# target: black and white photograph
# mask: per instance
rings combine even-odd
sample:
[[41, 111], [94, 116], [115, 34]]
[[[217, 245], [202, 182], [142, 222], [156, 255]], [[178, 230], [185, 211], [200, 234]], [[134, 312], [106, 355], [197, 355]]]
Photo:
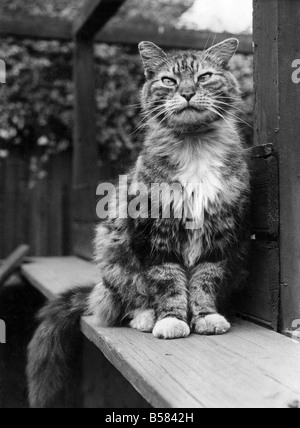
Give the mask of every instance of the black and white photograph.
[[100, 423], [136, 426], [159, 424], [201, 424], [200, 409], [300, 409], [300, 0], [47, 0], [0, 0], [0, 409], [99, 409]]

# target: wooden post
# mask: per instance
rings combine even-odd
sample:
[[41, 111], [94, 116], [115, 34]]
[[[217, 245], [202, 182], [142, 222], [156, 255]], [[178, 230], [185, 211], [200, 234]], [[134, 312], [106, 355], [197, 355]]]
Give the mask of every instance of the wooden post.
[[256, 144], [271, 143], [275, 145], [276, 155], [279, 161], [280, 241], [281, 321], [280, 330], [286, 334], [291, 330], [296, 320], [300, 320], [300, 172], [300, 84], [293, 83], [292, 76], [294, 70], [291, 65], [296, 59], [300, 59], [300, 2], [296, 0], [254, 0], [254, 32], [255, 54], [256, 118]]
[[98, 153], [96, 141], [96, 117], [95, 84], [94, 43], [94, 37], [114, 14], [124, 2], [124, 0], [86, 0], [81, 13], [73, 28], [73, 33], [75, 41], [74, 70], [75, 96], [75, 118], [73, 172], [73, 246], [74, 254], [87, 258], [91, 256], [96, 205], [97, 163]]
[[96, 116], [95, 93], [94, 49], [94, 45], [93, 40], [86, 40], [76, 39], [75, 44], [74, 67], [75, 95], [75, 119], [73, 171], [73, 183], [74, 187], [95, 182], [97, 152], [96, 141]]

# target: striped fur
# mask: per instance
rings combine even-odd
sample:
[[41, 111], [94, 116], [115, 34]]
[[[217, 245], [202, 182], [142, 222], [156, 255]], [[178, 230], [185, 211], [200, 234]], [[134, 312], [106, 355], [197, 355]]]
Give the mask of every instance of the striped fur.
[[[76, 293], [64, 296], [44, 310], [42, 324], [29, 348], [29, 378], [31, 405], [46, 406], [60, 385], [66, 368], [62, 348], [66, 347], [80, 316], [84, 314], [93, 315], [100, 325], [113, 326], [129, 323], [131, 327], [153, 333], [156, 338], [174, 339], [188, 336], [191, 331], [200, 334], [224, 334], [231, 326], [220, 312], [224, 300], [246, 277], [247, 247], [249, 240], [246, 224], [249, 184], [249, 175], [245, 151], [237, 130], [236, 115], [236, 104], [239, 99], [238, 84], [229, 69], [229, 61], [239, 45], [235, 39], [230, 39], [204, 52], [177, 52], [167, 54], [150, 42], [141, 43], [140, 50], [145, 69], [146, 82], [142, 92], [142, 101], [146, 134], [144, 147], [135, 166], [128, 176], [129, 184], [143, 183], [149, 190], [152, 183], [174, 185], [179, 182], [184, 188], [185, 210], [181, 219], [173, 215], [169, 218], [113, 218], [99, 224], [95, 243], [95, 261], [99, 267], [100, 282], [89, 295], [77, 296], [84, 303], [77, 305]], [[175, 192], [167, 202], [174, 213], [180, 202]], [[72, 310], [72, 301], [78, 309]], [[190, 228], [191, 222], [198, 227]]]

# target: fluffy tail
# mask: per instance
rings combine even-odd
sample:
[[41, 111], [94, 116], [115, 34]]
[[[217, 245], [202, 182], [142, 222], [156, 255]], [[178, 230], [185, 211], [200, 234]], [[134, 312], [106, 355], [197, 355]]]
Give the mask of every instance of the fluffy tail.
[[55, 398], [63, 389], [68, 380], [72, 368], [80, 356], [77, 347], [81, 342], [79, 325], [80, 319], [88, 309], [88, 299], [94, 287], [84, 287], [75, 289], [64, 294], [56, 300], [50, 303], [40, 312], [39, 317], [41, 324], [35, 334], [28, 348], [28, 358], [27, 373], [29, 389], [29, 397], [31, 408], [48, 408], [53, 406]]

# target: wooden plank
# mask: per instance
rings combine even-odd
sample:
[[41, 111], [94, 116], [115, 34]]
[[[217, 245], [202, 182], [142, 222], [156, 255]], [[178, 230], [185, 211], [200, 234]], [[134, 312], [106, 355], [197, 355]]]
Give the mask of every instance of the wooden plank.
[[300, 224], [299, 220], [300, 204], [300, 171], [299, 167], [300, 153], [299, 137], [300, 133], [300, 123], [298, 119], [300, 115], [300, 85], [295, 84], [292, 79], [293, 70], [292, 65], [294, 60], [300, 58], [300, 29], [299, 25], [300, 15], [300, 3], [293, 0], [255, 0], [255, 24], [254, 37], [256, 48], [255, 75], [257, 100], [256, 107], [256, 124], [258, 141], [274, 143], [279, 162], [280, 194], [280, 229], [281, 289], [281, 307], [282, 331], [289, 331], [294, 321], [300, 319], [300, 266], [299, 262], [300, 246]]
[[108, 22], [111, 17], [115, 15], [119, 8], [124, 4], [125, 0], [85, 0], [85, 2], [78, 18], [74, 24], [73, 29], [73, 33], [76, 38], [86, 39], [85, 40], [94, 38], [97, 32]]
[[277, 242], [268, 242], [253, 240], [251, 248], [251, 259], [249, 284], [237, 299], [236, 308], [240, 314], [250, 319], [265, 325], [276, 331], [278, 330], [279, 316], [280, 291], [279, 276], [279, 248]]
[[77, 40], [75, 45], [74, 64], [75, 96], [75, 118], [73, 172], [73, 186], [96, 183], [96, 161], [98, 154], [96, 139], [96, 112], [95, 89], [94, 47], [92, 42], [80, 41]]
[[24, 264], [22, 267], [22, 273], [29, 282], [49, 299], [52, 300], [60, 294], [69, 289], [79, 286], [87, 286], [95, 284], [99, 281], [99, 274], [97, 269], [95, 266], [76, 257], [52, 257], [46, 258], [32, 259], [31, 263]]
[[52, 158], [48, 168], [48, 175], [46, 179], [48, 183], [48, 192], [47, 196], [50, 201], [48, 212], [48, 228], [49, 232], [48, 239], [48, 250], [47, 255], [56, 256], [68, 255], [72, 253], [71, 248], [71, 174], [71, 158], [70, 153], [61, 153], [60, 155]]
[[54, 40], [71, 41], [72, 37], [72, 23], [65, 19], [37, 16], [20, 13], [9, 13], [0, 9], [0, 37], [8, 37], [29, 38], [43, 40]]
[[[232, 331], [225, 336], [203, 337], [192, 335], [188, 339], [173, 341], [159, 341], [149, 334], [145, 334], [125, 328], [99, 328], [92, 318], [83, 318], [81, 326], [84, 335], [100, 349], [106, 357], [146, 400], [151, 405], [157, 408], [279, 408], [300, 407], [300, 347], [295, 345], [290, 339], [256, 325], [243, 321], [234, 322]], [[99, 274], [91, 264], [75, 258], [38, 260], [31, 264], [23, 265], [22, 272], [28, 280], [48, 297], [52, 299], [76, 283], [81, 285], [96, 282]]]
[[284, 408], [295, 406], [300, 407], [300, 349], [287, 339], [253, 324], [239, 321], [228, 335], [217, 337], [206, 337], [192, 336], [188, 339], [170, 342], [158, 341], [149, 335], [127, 329], [105, 329], [97, 327], [92, 319], [85, 317], [82, 321], [82, 331], [104, 354], [108, 359], [135, 387], [146, 400], [155, 408]]
[[[137, 46], [143, 40], [149, 40], [166, 49], [188, 49], [203, 50], [207, 47], [207, 43], [210, 34], [206, 31], [198, 31], [181, 29], [177, 29], [173, 27], [163, 26], [159, 26], [154, 23], [141, 25], [129, 23], [109, 24], [97, 35], [95, 40], [100, 43], [116, 44]], [[240, 43], [238, 52], [246, 55], [253, 54], [252, 35], [237, 35], [226, 33], [218, 33], [214, 35], [216, 44], [230, 37], [235, 37], [239, 39]]]
[[136, 409], [149, 408], [150, 406], [114, 366], [110, 363], [99, 349], [87, 339], [85, 338], [84, 342], [83, 359], [83, 388], [82, 386], [84, 401], [83, 408], [93, 409], [97, 408], [102, 409], [127, 409], [132, 408]]
[[[75, 47], [74, 76], [75, 76], [75, 123], [74, 140], [73, 163], [73, 189], [83, 186], [91, 186], [96, 183], [96, 179], [98, 151], [96, 140], [96, 120], [95, 85], [94, 54], [94, 48], [92, 40], [88, 42], [77, 39]], [[73, 243], [73, 253], [87, 257], [91, 254], [89, 249], [87, 253], [87, 244], [91, 246], [92, 242], [90, 233], [82, 239], [82, 228], [78, 227], [76, 220], [78, 204], [74, 204], [73, 198], [73, 228], [74, 234], [72, 235]], [[87, 219], [95, 212], [95, 205], [91, 198], [83, 202], [79, 212]]]
[[[164, 48], [189, 49], [198, 49], [203, 50], [207, 44], [209, 33], [206, 31], [201, 31], [187, 30], [164, 26], [157, 26], [155, 23], [142, 25], [132, 24], [128, 22], [123, 24], [108, 23], [96, 36], [95, 40], [99, 43], [116, 44], [133, 46], [137, 46], [140, 41], [145, 40], [150, 40]], [[36, 17], [24, 14], [16, 14], [10, 15], [0, 9], [0, 37], [9, 37], [26, 38], [38, 40], [52, 40], [71, 41], [73, 36], [72, 31], [72, 23], [65, 19], [42, 17]], [[216, 36], [216, 42], [222, 41], [229, 37], [235, 36], [240, 40], [239, 53], [248, 54], [253, 54], [252, 39], [252, 35], [236, 35], [225, 33], [218, 33]]]
[[251, 175], [252, 200], [251, 213], [251, 220], [252, 234], [254, 234], [265, 239], [277, 239], [279, 232], [279, 199], [278, 160], [273, 156], [269, 156], [267, 157], [253, 158], [250, 165]]
[[26, 245], [22, 245], [13, 252], [3, 263], [0, 268], [0, 285], [4, 284], [4, 283], [20, 266], [23, 260], [28, 254], [30, 250], [30, 248]]

